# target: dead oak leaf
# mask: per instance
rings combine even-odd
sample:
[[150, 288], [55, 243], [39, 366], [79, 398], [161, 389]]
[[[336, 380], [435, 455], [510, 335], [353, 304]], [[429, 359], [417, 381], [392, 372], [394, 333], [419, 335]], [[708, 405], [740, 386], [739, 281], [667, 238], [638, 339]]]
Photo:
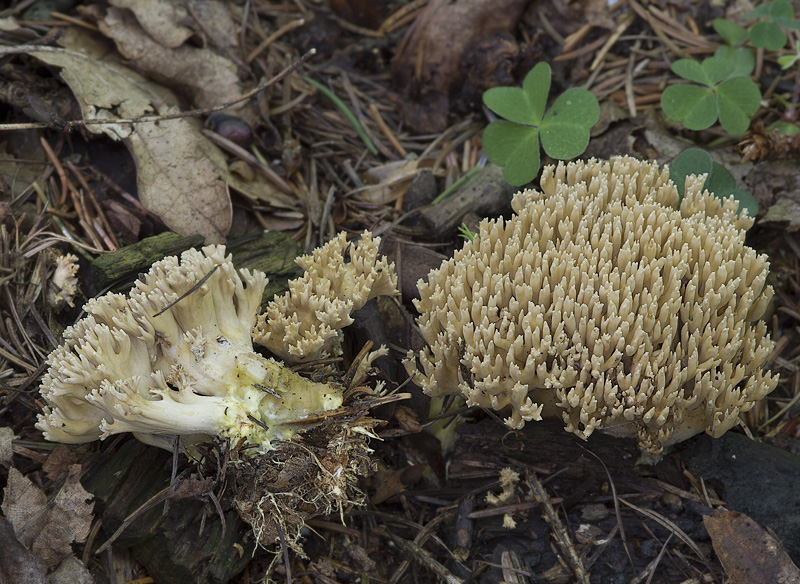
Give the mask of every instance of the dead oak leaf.
[[[160, 217], [172, 230], [183, 234], [192, 231], [206, 235], [206, 241], [222, 241], [230, 227], [232, 219], [232, 208], [226, 183], [220, 179], [216, 166], [210, 159], [212, 149], [199, 131], [197, 120], [178, 119], [138, 125], [137, 131], [124, 141], [135, 157], [137, 168], [137, 179], [149, 186], [139, 193], [142, 204]], [[182, 208], [184, 213], [176, 214], [171, 211], [176, 208]]]
[[189, 27], [184, 25], [185, 21], [190, 18], [184, 6], [178, 3], [167, 0], [110, 0], [110, 4], [114, 7], [131, 10], [135, 15], [137, 20], [143, 29], [157, 42], [167, 48], [174, 48], [182, 45], [194, 33]]
[[12, 443], [15, 438], [15, 435], [13, 429], [9, 427], [0, 427], [0, 465], [9, 465], [11, 464], [13, 452]]

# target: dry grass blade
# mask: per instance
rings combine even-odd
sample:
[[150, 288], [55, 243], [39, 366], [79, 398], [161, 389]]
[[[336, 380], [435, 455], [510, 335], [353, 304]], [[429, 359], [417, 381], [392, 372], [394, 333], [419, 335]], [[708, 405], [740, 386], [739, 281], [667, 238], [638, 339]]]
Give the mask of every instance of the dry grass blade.
[[619, 505], [619, 497], [618, 497], [615, 484], [604, 461], [592, 451], [582, 447], [582, 448], [600, 462], [606, 473], [612, 493], [617, 522], [620, 532], [620, 537], [626, 554], [632, 568], [635, 572], [635, 565], [632, 556], [628, 547]]
[[[432, 555], [414, 541], [409, 541], [399, 537], [387, 530], [382, 533], [387, 535], [397, 546], [427, 568], [435, 572], [440, 579], [447, 584], [462, 584], [462, 580], [458, 578], [442, 564], [431, 556]], [[394, 578], [389, 582], [398, 582]]]
[[710, 563], [706, 555], [700, 547], [681, 529], [675, 523], [656, 512], [636, 506], [624, 499], [619, 499], [621, 503], [649, 518], [655, 521], [673, 533], [691, 549], [704, 564], [716, 583], [721, 584], [716, 572]]
[[650, 584], [656, 572], [657, 567], [666, 552], [668, 545], [674, 534], [671, 533], [661, 548], [658, 555], [655, 557], [641, 573], [631, 580], [630, 584], [640, 584], [645, 576], [647, 576], [646, 584]]

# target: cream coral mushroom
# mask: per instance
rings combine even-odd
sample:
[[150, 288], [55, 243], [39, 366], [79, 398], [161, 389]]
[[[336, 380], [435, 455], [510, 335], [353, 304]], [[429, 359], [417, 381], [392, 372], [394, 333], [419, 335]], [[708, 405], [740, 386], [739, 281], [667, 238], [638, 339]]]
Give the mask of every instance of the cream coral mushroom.
[[511, 202], [515, 213], [509, 220], [484, 220], [477, 237], [419, 283], [419, 327], [430, 346], [405, 361], [416, 382], [430, 395], [462, 393], [470, 404], [509, 412], [506, 423], [515, 429], [549, 414], [561, 415], [567, 430], [585, 438], [600, 427], [622, 436], [636, 436], [645, 452], [658, 453], [666, 446], [704, 430], [716, 438], [736, 424], [739, 416], [774, 389], [779, 378], [763, 368], [774, 345], [761, 318], [774, 292], [766, 283], [768, 260], [745, 245], [745, 231], [754, 221], [739, 211], [733, 198], [722, 201], [702, 189], [704, 177], [689, 178], [682, 202], [666, 168], [625, 157], [606, 162], [577, 162], [545, 168], [540, 191], [528, 190], [518, 193]]
[[[352, 324], [351, 312], [360, 308], [369, 300], [377, 296], [397, 294], [397, 278], [393, 265], [379, 255], [380, 238], [372, 238], [370, 231], [364, 231], [357, 245], [348, 243], [345, 232], [310, 254], [295, 260], [305, 271], [304, 276], [291, 281], [287, 293], [274, 299], [260, 317], [254, 331], [254, 341], [270, 349], [274, 354], [289, 362], [302, 362], [317, 359], [332, 353], [337, 343], [340, 329]], [[345, 251], [349, 256], [349, 263], [345, 256]]]
[[64, 332], [65, 342], [48, 357], [49, 368], [42, 381], [41, 393], [47, 403], [37, 425], [49, 440], [71, 443], [87, 442], [122, 432], [133, 432], [144, 441], [168, 448], [177, 435], [191, 441], [210, 436], [245, 440], [263, 450], [271, 449], [271, 441], [288, 439], [297, 427], [283, 424], [342, 405], [341, 389], [329, 385], [310, 381], [253, 351], [251, 335], [267, 280], [263, 272], [236, 271], [223, 246], [210, 246], [158, 261], [128, 295], [110, 294], [89, 301], [85, 307], [87, 316]]
[[73, 254], [59, 255], [55, 256], [55, 269], [48, 286], [47, 301], [55, 308], [60, 308], [66, 305], [70, 307], [74, 306], [74, 298], [78, 292], [78, 280], [76, 275], [79, 268], [78, 257]]

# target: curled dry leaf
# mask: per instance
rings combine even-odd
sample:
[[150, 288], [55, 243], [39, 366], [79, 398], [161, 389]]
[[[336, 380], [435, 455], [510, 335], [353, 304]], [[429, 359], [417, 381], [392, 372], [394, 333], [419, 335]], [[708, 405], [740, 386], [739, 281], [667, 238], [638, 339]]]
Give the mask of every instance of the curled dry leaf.
[[15, 437], [13, 429], [9, 427], [0, 427], [0, 465], [10, 465], [13, 453], [12, 447], [12, 443]]
[[184, 24], [190, 17], [183, 5], [166, 0], [111, 0], [110, 5], [122, 9], [130, 9], [135, 15], [136, 19], [149, 36], [162, 46], [169, 48], [180, 47], [194, 32]]
[[172, 48], [180, 46], [195, 33], [210, 37], [210, 43], [219, 48], [226, 50], [237, 46], [237, 35], [229, 4], [218, 0], [190, 0], [179, 3], [168, 0], [111, 0], [110, 4], [118, 8], [126, 8], [131, 10], [142, 27], [156, 42], [165, 47]]
[[208, 49], [186, 46], [171, 48], [159, 44], [145, 31], [130, 11], [121, 9], [111, 8], [103, 19], [97, 23], [103, 33], [114, 41], [118, 49], [126, 58], [135, 60], [137, 69], [144, 74], [163, 84], [176, 90], [186, 92], [192, 103], [201, 108], [211, 107], [234, 100], [242, 95], [235, 64], [227, 58], [223, 57]]
[[140, 200], [145, 207], [157, 214], [173, 230], [182, 235], [202, 234], [208, 243], [221, 242], [231, 225], [232, 207], [226, 186], [217, 169], [224, 167], [224, 156], [201, 132], [198, 121], [185, 118], [158, 123], [113, 124], [114, 117], [131, 118], [157, 113], [155, 105], [175, 100], [165, 89], [145, 79], [123, 65], [109, 60], [101, 60], [81, 52], [43, 46], [39, 47], [17, 47], [0, 50], [0, 55], [27, 53], [45, 63], [61, 69], [61, 75], [76, 96], [84, 118], [110, 118], [110, 123], [85, 126], [88, 132], [105, 134], [115, 140], [122, 140], [133, 156], [138, 170], [137, 183]]
[[207, 241], [223, 241], [231, 223], [230, 198], [226, 183], [222, 181], [211, 158], [220, 153], [199, 131], [200, 125], [197, 120], [179, 119], [152, 124], [140, 124], [127, 140], [136, 154], [137, 176], [138, 182], [146, 182], [149, 187], [147, 194], [140, 192], [140, 199], [147, 208], [163, 218], [171, 215], [171, 210], [177, 206], [183, 207], [183, 214], [174, 218], [170, 227], [179, 233], [186, 232], [185, 226], [202, 225]]

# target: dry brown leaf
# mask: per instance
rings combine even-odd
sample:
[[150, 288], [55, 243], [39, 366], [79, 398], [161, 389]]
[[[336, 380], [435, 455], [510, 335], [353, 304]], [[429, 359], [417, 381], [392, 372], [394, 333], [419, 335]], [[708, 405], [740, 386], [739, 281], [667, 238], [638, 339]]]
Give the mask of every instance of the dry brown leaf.
[[48, 567], [54, 567], [73, 555], [71, 544], [75, 542], [84, 542], [88, 536], [93, 514], [93, 504], [88, 502], [93, 496], [82, 488], [79, 480], [81, 469], [80, 465], [73, 465], [62, 488], [49, 505], [44, 493], [26, 477], [14, 468], [10, 469], [8, 480], [4, 493], [2, 510], [13, 527], [19, 541], [45, 562]]
[[215, 46], [226, 50], [237, 46], [236, 28], [228, 4], [217, 0], [189, 0], [179, 3], [168, 0], [109, 0], [112, 6], [131, 10], [142, 27], [157, 43], [168, 48], [175, 48], [180, 46], [195, 33], [210, 37], [210, 41]]
[[44, 584], [47, 569], [43, 561], [35, 556], [19, 542], [15, 535], [11, 524], [0, 515], [0, 584]]
[[285, 209], [297, 209], [300, 205], [300, 201], [296, 198], [291, 197], [285, 194], [281, 191], [261, 173], [257, 174], [254, 180], [247, 182], [230, 172], [227, 161], [221, 157], [212, 159], [216, 166], [221, 178], [232, 188], [255, 201], [260, 201], [268, 203], [272, 206]]
[[50, 453], [42, 466], [42, 470], [47, 478], [54, 481], [67, 474], [70, 467], [78, 462], [78, 457], [74, 449], [64, 444], [58, 444]]
[[[193, 230], [206, 236], [207, 242], [222, 242], [231, 225], [232, 209], [226, 183], [220, 179], [215, 164], [209, 159], [219, 151], [201, 135], [198, 120], [180, 119], [166, 121], [155, 124], [140, 124], [135, 132], [125, 142], [135, 154], [138, 180], [148, 183], [149, 188], [139, 193], [142, 204], [162, 218], [173, 231], [183, 234]], [[175, 214], [170, 211], [176, 207], [185, 210], [180, 214]]]
[[15, 437], [13, 429], [9, 427], [0, 427], [0, 464], [5, 465], [10, 465], [13, 453], [12, 444]]
[[54, 572], [48, 575], [47, 580], [47, 584], [94, 584], [94, 580], [89, 571], [79, 559], [71, 557], [64, 560]]
[[518, 21], [528, 1], [524, 0], [431, 0], [414, 23], [408, 42], [401, 45], [393, 65], [396, 86], [406, 92], [410, 100], [401, 101], [401, 110], [404, 120], [412, 127], [422, 132], [442, 131], [447, 125], [450, 91], [462, 84], [465, 73], [463, 65], [464, 55], [468, 48], [494, 34], [511, 31]]
[[377, 501], [376, 505], [412, 487], [420, 481], [427, 464], [417, 464], [396, 470], [388, 470], [375, 474], [374, 481], [377, 485], [374, 493], [370, 499], [371, 503]]
[[11, 32], [16, 31], [22, 28], [20, 25], [18, 20], [12, 16], [4, 18], [0, 18], [0, 31], [7, 32]]
[[[212, 43], [223, 50], [238, 48], [238, 30], [230, 10], [230, 3], [218, 0], [188, 0], [186, 4], [193, 15], [193, 21], [202, 22], [202, 27], [198, 25], [195, 29], [202, 29], [202, 33], [210, 35]], [[193, 22], [190, 26], [195, 27], [196, 22]]]
[[715, 510], [712, 515], [703, 517], [703, 522], [712, 540], [712, 544], [730, 579], [730, 584], [797, 584], [800, 580], [800, 572], [785, 552], [779, 540], [752, 519], [743, 513], [724, 510]]
[[183, 24], [191, 18], [183, 5], [169, 0], [110, 0], [110, 4], [114, 7], [131, 10], [141, 26], [156, 42], [165, 47], [174, 48], [183, 44], [193, 33], [192, 29]]
[[234, 63], [208, 49], [186, 46], [181, 46], [173, 49], [160, 45], [147, 34], [130, 11], [111, 7], [103, 20], [98, 21], [98, 25], [102, 32], [115, 42], [119, 51], [127, 58], [135, 61], [137, 70], [159, 82], [178, 91], [187, 93], [192, 103], [201, 108], [211, 107], [234, 100], [241, 96], [242, 92]]
[[372, 183], [354, 192], [353, 197], [358, 200], [376, 204], [387, 204], [406, 193], [414, 178], [424, 169], [429, 169], [432, 165], [432, 160], [405, 160], [393, 161], [367, 170], [364, 174], [365, 182]]
[[569, 3], [569, 9], [572, 15], [585, 19], [585, 21], [591, 23], [595, 26], [601, 27], [610, 30], [614, 30], [616, 24], [611, 13], [610, 6], [611, 3], [607, 0], [578, 0]]
[[[137, 168], [137, 186], [142, 204], [156, 214], [172, 229], [182, 235], [202, 234], [209, 244], [223, 241], [232, 221], [232, 208], [227, 188], [216, 169], [224, 166], [224, 154], [201, 133], [198, 121], [185, 118], [166, 122], [133, 125], [112, 123], [87, 126], [87, 131], [104, 134], [116, 140], [122, 139], [133, 155]], [[135, 72], [111, 60], [98, 60], [93, 54], [50, 47], [18, 47], [0, 50], [0, 55], [25, 52], [48, 64], [61, 68], [61, 75], [75, 94], [85, 118], [112, 118], [118, 116], [129, 118], [155, 113], [154, 104], [175, 103], [174, 97], [162, 87], [146, 80]], [[80, 37], [70, 39], [76, 48], [81, 46]], [[167, 112], [167, 106], [161, 105], [161, 113]]]
[[8, 479], [4, 492], [4, 499], [2, 505], [2, 510], [6, 517], [12, 525], [22, 544], [29, 546], [31, 541], [23, 541], [21, 534], [24, 526], [36, 516], [38, 512], [47, 505], [47, 496], [28, 479], [21, 474], [17, 469], [12, 467], [9, 471]]

